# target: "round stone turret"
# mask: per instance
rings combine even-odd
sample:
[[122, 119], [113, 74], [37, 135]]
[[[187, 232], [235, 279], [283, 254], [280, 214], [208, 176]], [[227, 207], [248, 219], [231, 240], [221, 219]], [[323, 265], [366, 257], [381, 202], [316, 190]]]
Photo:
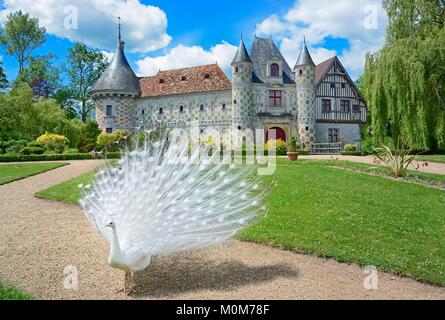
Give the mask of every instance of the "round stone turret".
[[113, 132], [117, 127], [128, 131], [133, 131], [136, 126], [135, 119], [136, 109], [135, 98], [139, 97], [141, 92], [139, 79], [134, 73], [125, 56], [124, 49], [124, 42], [119, 38], [118, 45], [114, 56], [110, 64], [93, 87], [91, 91], [92, 97], [95, 103], [96, 111], [96, 119], [101, 129], [107, 132]]

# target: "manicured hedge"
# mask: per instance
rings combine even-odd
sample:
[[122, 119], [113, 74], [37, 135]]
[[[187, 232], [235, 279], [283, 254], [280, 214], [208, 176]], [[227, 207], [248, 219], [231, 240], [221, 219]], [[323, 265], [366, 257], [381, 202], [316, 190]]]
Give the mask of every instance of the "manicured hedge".
[[363, 156], [362, 152], [358, 151], [343, 151], [345, 150], [341, 151], [341, 155], [348, 156]]
[[[18, 162], [39, 161], [52, 161], [75, 160], [87, 160], [96, 159], [91, 154], [87, 153], [76, 153], [74, 154], [57, 154], [49, 155], [51, 154], [31, 155], [0, 155], [0, 162]], [[117, 152], [112, 153], [108, 153], [107, 158], [110, 159], [117, 159], [121, 157], [121, 153]]]

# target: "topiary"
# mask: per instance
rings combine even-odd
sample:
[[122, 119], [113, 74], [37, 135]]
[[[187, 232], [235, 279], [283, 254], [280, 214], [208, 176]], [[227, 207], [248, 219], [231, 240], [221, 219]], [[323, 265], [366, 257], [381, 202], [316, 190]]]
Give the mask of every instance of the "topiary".
[[44, 149], [48, 152], [62, 153], [66, 147], [69, 143], [69, 141], [66, 137], [62, 135], [45, 133], [36, 139], [36, 142], [42, 145], [43, 145]]
[[19, 153], [22, 154], [26, 155], [39, 154], [43, 154], [45, 151], [45, 149], [41, 147], [38, 147], [28, 146], [23, 148], [22, 148]]

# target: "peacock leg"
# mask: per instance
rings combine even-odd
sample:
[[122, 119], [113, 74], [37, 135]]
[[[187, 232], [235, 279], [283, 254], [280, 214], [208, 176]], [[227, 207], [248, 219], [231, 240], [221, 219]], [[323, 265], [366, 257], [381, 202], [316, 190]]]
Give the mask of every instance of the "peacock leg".
[[124, 274], [124, 287], [121, 289], [117, 291], [115, 292], [117, 293], [121, 293], [122, 291], [125, 295], [127, 293], [128, 285], [128, 280], [129, 274], [130, 273], [126, 272]]
[[132, 270], [129, 274], [129, 289], [127, 295], [130, 295], [131, 292], [135, 293], [134, 287], [135, 287], [134, 277], [134, 273]]

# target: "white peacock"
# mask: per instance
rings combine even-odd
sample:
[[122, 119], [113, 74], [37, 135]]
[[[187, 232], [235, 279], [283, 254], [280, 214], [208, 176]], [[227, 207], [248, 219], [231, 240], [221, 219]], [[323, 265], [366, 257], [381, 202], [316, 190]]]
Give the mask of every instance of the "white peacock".
[[150, 264], [153, 256], [162, 256], [173, 252], [198, 249], [223, 243], [234, 235], [237, 231], [250, 225], [264, 212], [265, 207], [260, 204], [267, 191], [261, 187], [261, 178], [254, 174], [254, 166], [240, 165], [227, 165], [214, 161], [220, 154], [216, 153], [209, 157], [199, 148], [190, 153], [189, 144], [181, 140], [175, 143], [167, 143], [165, 141], [152, 144], [146, 142], [135, 151], [127, 152], [115, 167], [108, 165], [97, 173], [95, 181], [82, 197], [80, 203], [88, 219], [110, 245], [108, 262], [113, 267], [125, 271], [124, 288], [120, 291], [128, 294], [134, 290], [134, 273], [146, 269]]

